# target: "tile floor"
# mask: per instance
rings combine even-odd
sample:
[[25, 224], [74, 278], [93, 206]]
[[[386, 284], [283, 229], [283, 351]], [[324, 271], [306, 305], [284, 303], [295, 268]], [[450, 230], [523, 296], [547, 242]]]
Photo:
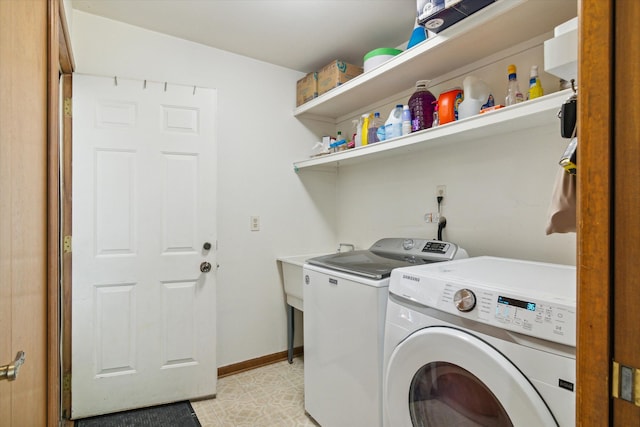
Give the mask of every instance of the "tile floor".
[[306, 426], [317, 427], [316, 423], [305, 414], [304, 407], [303, 357], [296, 357], [291, 365], [285, 361], [218, 379], [217, 394], [215, 399], [191, 402], [202, 427], [302, 427]]

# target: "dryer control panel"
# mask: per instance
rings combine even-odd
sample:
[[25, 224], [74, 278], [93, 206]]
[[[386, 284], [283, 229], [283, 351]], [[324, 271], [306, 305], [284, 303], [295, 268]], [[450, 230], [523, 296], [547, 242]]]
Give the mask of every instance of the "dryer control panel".
[[545, 263], [490, 257], [476, 257], [426, 265], [394, 269], [389, 285], [389, 292], [423, 306], [433, 308], [500, 328], [571, 346], [576, 346], [576, 281], [575, 267]]
[[[549, 302], [544, 302], [530, 298], [525, 298], [506, 292], [478, 288], [451, 283], [445, 283], [436, 308], [484, 323], [543, 339], [575, 347], [576, 341], [576, 313], [575, 306]], [[476, 299], [474, 307], [465, 312], [458, 308], [456, 302], [456, 295], [464, 290], [467, 299], [470, 292]]]

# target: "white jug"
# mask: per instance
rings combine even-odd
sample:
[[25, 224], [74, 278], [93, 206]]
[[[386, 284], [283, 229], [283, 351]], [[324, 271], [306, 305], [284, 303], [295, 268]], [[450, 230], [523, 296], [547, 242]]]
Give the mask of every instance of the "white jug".
[[474, 76], [469, 75], [463, 81], [464, 100], [458, 105], [458, 120], [459, 120], [479, 114], [482, 105], [486, 103], [491, 93], [489, 86], [483, 81]]

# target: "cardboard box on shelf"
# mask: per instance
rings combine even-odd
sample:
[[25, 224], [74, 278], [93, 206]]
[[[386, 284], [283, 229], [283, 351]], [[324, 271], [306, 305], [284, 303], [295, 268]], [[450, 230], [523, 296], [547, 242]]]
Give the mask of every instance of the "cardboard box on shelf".
[[323, 67], [318, 73], [318, 96], [319, 96], [340, 85], [363, 73], [363, 68], [342, 61], [336, 60]]
[[307, 75], [301, 79], [297, 81], [296, 90], [296, 106], [299, 106], [317, 97], [318, 95], [318, 72], [307, 73]]

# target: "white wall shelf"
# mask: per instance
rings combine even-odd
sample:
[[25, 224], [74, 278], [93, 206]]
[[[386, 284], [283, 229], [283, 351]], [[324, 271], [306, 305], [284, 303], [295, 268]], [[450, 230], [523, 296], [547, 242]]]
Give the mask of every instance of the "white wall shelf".
[[556, 0], [552, 1], [532, 0], [499, 0], [467, 18], [410, 49], [405, 51], [378, 67], [358, 76], [342, 85], [295, 109], [293, 114], [299, 118], [321, 119], [336, 122], [339, 118], [365, 107], [375, 102], [409, 89], [414, 86], [417, 80], [426, 79], [434, 79], [453, 70], [482, 59], [494, 53], [541, 35], [552, 30], [558, 25], [577, 15], [577, 0]]
[[512, 133], [516, 134], [534, 128], [538, 131], [545, 127], [556, 127], [560, 133], [560, 124], [557, 114], [562, 104], [572, 93], [571, 88], [488, 113], [478, 115], [437, 127], [413, 133], [409, 135], [356, 148], [293, 163], [295, 172], [306, 170], [334, 168], [410, 152], [414, 152], [448, 144], [456, 144], [479, 139]]

